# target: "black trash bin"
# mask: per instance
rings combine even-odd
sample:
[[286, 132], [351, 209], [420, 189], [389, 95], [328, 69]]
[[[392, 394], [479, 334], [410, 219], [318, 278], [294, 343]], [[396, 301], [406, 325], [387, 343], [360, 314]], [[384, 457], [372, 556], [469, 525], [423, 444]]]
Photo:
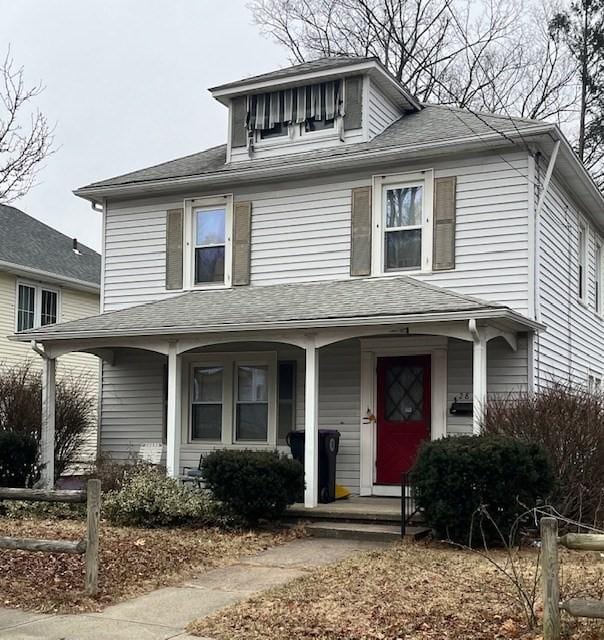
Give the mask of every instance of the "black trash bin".
[[318, 432], [319, 440], [318, 444], [319, 448], [319, 468], [318, 472], [319, 498], [319, 503], [330, 503], [335, 501], [336, 497], [336, 459], [339, 447], [340, 432], [336, 430], [329, 430], [325, 429]]
[[[336, 467], [336, 459], [339, 447], [339, 441], [340, 435], [339, 431], [335, 430], [320, 429], [318, 432], [318, 501], [321, 503], [329, 503], [335, 501]], [[293, 458], [304, 465], [305, 439], [305, 431], [293, 431], [287, 434], [286, 442], [290, 447]], [[303, 496], [301, 496], [299, 501], [303, 501]]]

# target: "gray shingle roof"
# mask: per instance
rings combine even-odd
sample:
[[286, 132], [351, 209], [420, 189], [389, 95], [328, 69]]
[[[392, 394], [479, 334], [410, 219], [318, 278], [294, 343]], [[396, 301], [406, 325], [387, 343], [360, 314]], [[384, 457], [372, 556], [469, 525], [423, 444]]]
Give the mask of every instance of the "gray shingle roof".
[[16, 208], [0, 204], [0, 261], [22, 266], [55, 275], [60, 278], [74, 279], [95, 285], [100, 285], [101, 255], [83, 244], [77, 243], [82, 255], [77, 255], [73, 250], [73, 239], [65, 235]]
[[533, 126], [544, 126], [542, 122], [491, 114], [477, 114], [448, 106], [426, 105], [422, 110], [402, 117], [369, 142], [350, 144], [302, 153], [266, 159], [256, 159], [226, 164], [226, 145], [211, 148], [204, 151], [137, 171], [87, 185], [83, 190], [110, 186], [129, 185], [158, 180], [210, 175], [223, 175], [248, 168], [267, 169], [306, 161], [343, 158], [375, 151], [447, 142], [464, 138], [479, 138], [499, 133], [504, 141], [505, 135], [514, 135], [518, 130], [527, 134]]
[[214, 91], [234, 88], [246, 85], [250, 83], [281, 79], [294, 75], [318, 71], [325, 71], [333, 69], [337, 69], [356, 64], [367, 62], [375, 62], [381, 65], [381, 63], [377, 57], [335, 56], [330, 57], [325, 57], [291, 66], [282, 69], [253, 76], [210, 88], [210, 91]]
[[388, 277], [305, 283], [296, 283], [214, 290], [192, 291], [181, 295], [142, 305], [47, 327], [20, 332], [22, 339], [34, 338], [47, 340], [80, 337], [93, 337], [107, 335], [151, 335], [161, 333], [190, 333], [227, 330], [244, 325], [257, 329], [264, 325], [308, 322], [312, 324], [322, 321], [376, 318], [390, 316], [406, 317], [434, 313], [469, 313], [488, 310], [509, 311], [506, 307], [467, 296], [442, 288], [427, 284], [407, 276]]

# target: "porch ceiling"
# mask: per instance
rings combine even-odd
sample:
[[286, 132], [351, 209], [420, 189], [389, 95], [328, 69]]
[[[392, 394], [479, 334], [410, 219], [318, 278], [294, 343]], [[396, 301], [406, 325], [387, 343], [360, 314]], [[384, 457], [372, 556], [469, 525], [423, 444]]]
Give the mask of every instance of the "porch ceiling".
[[12, 340], [41, 342], [72, 339], [189, 334], [274, 329], [295, 329], [382, 324], [402, 324], [475, 318], [504, 319], [520, 330], [535, 330], [539, 325], [506, 307], [424, 283], [408, 276], [398, 276], [322, 282], [284, 284], [267, 286], [192, 291], [158, 301], [73, 321], [21, 332], [12, 336]]

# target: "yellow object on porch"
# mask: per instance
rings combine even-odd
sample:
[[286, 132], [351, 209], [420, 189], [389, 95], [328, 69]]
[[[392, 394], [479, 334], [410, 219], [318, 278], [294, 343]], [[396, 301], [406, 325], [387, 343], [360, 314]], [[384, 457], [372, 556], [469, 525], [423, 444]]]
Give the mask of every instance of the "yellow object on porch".
[[335, 491], [335, 496], [336, 500], [348, 498], [350, 496], [350, 492], [347, 488], [342, 486], [338, 484], [336, 484]]

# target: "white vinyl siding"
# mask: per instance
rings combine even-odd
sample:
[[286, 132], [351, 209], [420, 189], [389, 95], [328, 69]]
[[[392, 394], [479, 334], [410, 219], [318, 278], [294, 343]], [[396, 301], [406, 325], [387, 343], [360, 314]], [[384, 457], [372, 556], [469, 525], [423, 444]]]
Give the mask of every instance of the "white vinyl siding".
[[[433, 164], [434, 177], [457, 176], [456, 265], [454, 271], [422, 273], [416, 276], [425, 281], [506, 305], [521, 313], [528, 313], [528, 181], [526, 177], [528, 162], [525, 154], [508, 153], [503, 157], [489, 154], [479, 158], [449, 160]], [[366, 172], [346, 179], [325, 177], [312, 181], [291, 181], [288, 186], [243, 188], [234, 192], [234, 201], [252, 201], [251, 255], [251, 285], [268, 285], [277, 283], [350, 278], [350, 245], [351, 189], [372, 184], [372, 175]], [[165, 290], [165, 226], [167, 210], [183, 206], [183, 200], [163, 197], [143, 202], [109, 204], [106, 217], [105, 289], [104, 306], [106, 311], [149, 302], [180, 293]], [[416, 165], [411, 167], [394, 166], [388, 173], [401, 173], [427, 168]]]
[[368, 99], [365, 104], [368, 104], [368, 111], [367, 118], [369, 134], [369, 139], [373, 138], [401, 117], [402, 113], [379, 89], [371, 79], [367, 85], [369, 89]]
[[149, 442], [161, 443], [163, 435], [165, 390], [164, 383], [164, 373], [166, 358], [160, 354], [134, 349], [120, 349], [115, 351], [115, 364], [103, 363], [100, 447], [102, 452], [108, 454], [115, 460], [125, 460], [137, 456], [141, 444]]
[[166, 210], [183, 207], [183, 200], [178, 201], [165, 205], [108, 205], [105, 216], [104, 269], [104, 312], [144, 303], [179, 293], [172, 291], [167, 291], [165, 286], [166, 238]]
[[[604, 321], [595, 309], [596, 247], [601, 240], [595, 229], [584, 220], [574, 204], [563, 191], [557, 180], [553, 178], [546, 196], [541, 218], [540, 283], [539, 290], [540, 320], [548, 328], [535, 337], [535, 374], [537, 386], [544, 386], [555, 380], [571, 381], [580, 385], [585, 385], [590, 371], [604, 372]], [[586, 238], [585, 305], [579, 300], [577, 286], [579, 279], [578, 258], [579, 236], [579, 226], [582, 221], [586, 224]]]

